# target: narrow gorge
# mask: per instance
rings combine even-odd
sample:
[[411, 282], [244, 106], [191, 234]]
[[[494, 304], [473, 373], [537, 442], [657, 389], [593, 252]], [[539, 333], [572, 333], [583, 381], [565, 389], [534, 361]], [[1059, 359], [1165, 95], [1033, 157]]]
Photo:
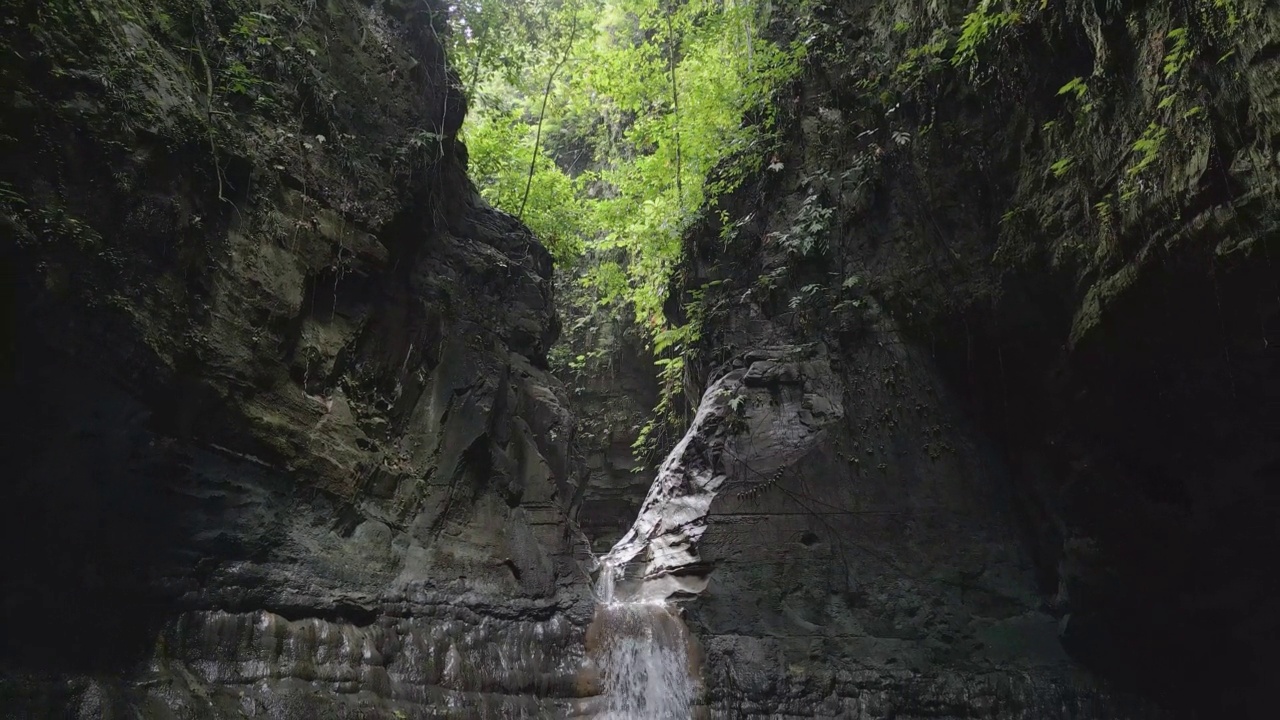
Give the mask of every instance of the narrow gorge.
[[[1280, 675], [1280, 583], [1268, 559], [1280, 552], [1280, 6], [1268, 0], [788, 0], [784, 2], [313, 0], [0, 0], [0, 259], [4, 280], [2, 531], [9, 559], [0, 588], [0, 718], [100, 720], [597, 718], [601, 720], [1200, 720], [1269, 718]], [[754, 94], [729, 116], [717, 109], [737, 76]], [[670, 187], [632, 189], [654, 167]], [[722, 35], [736, 65], [706, 51]], [[613, 228], [587, 225], [589, 202]], [[592, 81], [587, 100], [564, 88]]]

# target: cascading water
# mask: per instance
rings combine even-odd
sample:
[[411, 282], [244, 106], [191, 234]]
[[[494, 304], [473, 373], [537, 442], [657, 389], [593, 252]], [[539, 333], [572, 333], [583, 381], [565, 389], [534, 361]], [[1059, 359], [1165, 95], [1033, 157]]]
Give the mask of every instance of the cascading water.
[[747, 483], [749, 478], [774, 477], [815, 447], [826, 426], [844, 414], [827, 362], [788, 347], [754, 353], [748, 366], [730, 371], [707, 387], [687, 432], [662, 463], [632, 527], [599, 562], [596, 615], [586, 637], [588, 654], [599, 692], [595, 699], [593, 716], [609, 720], [691, 720], [701, 676], [692, 637], [669, 598], [696, 595], [708, 586], [708, 569], [696, 549], [708, 526], [708, 515], [715, 496], [729, 483]]
[[[698, 460], [709, 422], [718, 416], [714, 410], [724, 403], [704, 402], [689, 431], [663, 463], [632, 528], [600, 561], [595, 615], [587, 636], [587, 652], [600, 692], [592, 715], [603, 720], [690, 720], [697, 691], [697, 678], [689, 631], [667, 598], [678, 593], [695, 594], [705, 586], [705, 578], [684, 571], [698, 564], [694, 545], [705, 527], [705, 515], [724, 477], [708, 469], [706, 459]], [[639, 577], [627, 578], [629, 568]]]
[[615, 593], [616, 583], [622, 572], [622, 566], [602, 565], [598, 588], [599, 598], [594, 618], [587, 637], [588, 654], [596, 668], [601, 692], [595, 717], [601, 720], [689, 720], [697, 692], [696, 668], [691, 636], [675, 609], [663, 600], [620, 599]]

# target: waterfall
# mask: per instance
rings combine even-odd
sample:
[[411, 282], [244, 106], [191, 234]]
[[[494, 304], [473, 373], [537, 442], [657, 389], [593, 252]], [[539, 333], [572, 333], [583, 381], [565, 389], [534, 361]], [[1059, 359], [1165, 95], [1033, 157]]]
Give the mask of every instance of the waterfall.
[[752, 351], [739, 366], [710, 384], [686, 433], [664, 460], [630, 530], [599, 560], [595, 617], [587, 635], [588, 654], [599, 692], [594, 717], [610, 720], [690, 720], [700, 683], [696, 644], [670, 598], [695, 596], [707, 588], [710, 568], [699, 556], [698, 545], [707, 529], [712, 502], [725, 487], [742, 492], [777, 482], [783, 471], [811, 451], [823, 436], [825, 427], [843, 416], [839, 387], [824, 357], [815, 351], [781, 347]]
[[598, 602], [587, 640], [588, 652], [598, 675], [600, 695], [595, 716], [598, 720], [690, 720], [697, 693], [696, 653], [692, 649], [692, 638], [676, 609], [664, 600], [617, 599], [614, 588], [624, 568], [614, 565], [604, 565], [598, 583]]
[[[724, 476], [709, 470], [703, 443], [721, 419], [724, 402], [705, 401], [689, 430], [663, 463], [633, 526], [598, 563], [596, 612], [587, 635], [588, 655], [600, 693], [592, 716], [601, 720], [690, 720], [697, 691], [697, 672], [691, 647], [692, 637], [669, 598], [677, 594], [691, 595], [701, 591], [706, 585], [694, 546], [705, 527], [705, 517]], [[708, 391], [707, 398], [720, 398], [723, 393]]]

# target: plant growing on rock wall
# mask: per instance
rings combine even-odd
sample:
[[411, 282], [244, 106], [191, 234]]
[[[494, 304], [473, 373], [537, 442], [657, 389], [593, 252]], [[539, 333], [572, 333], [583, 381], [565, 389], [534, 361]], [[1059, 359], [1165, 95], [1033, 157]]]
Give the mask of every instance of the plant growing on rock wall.
[[[700, 339], [705, 315], [704, 301], [706, 288], [700, 288], [691, 292], [691, 301], [684, 306], [687, 319], [684, 324], [668, 326], [655, 335], [653, 349], [659, 371], [660, 394], [658, 403], [651, 418], [642, 427], [631, 448], [641, 456], [652, 455], [662, 444], [661, 432], [679, 423], [677, 402], [683, 393], [687, 360]], [[637, 473], [644, 468], [638, 466]]]
[[[582, 183], [560, 170], [544, 152], [535, 150], [534, 138], [518, 113], [513, 111], [481, 113], [466, 129], [472, 176], [485, 198], [496, 206], [514, 211], [527, 196], [523, 220], [545, 244], [561, 267], [572, 267], [582, 253], [584, 239], [591, 231], [588, 209], [581, 192]], [[536, 157], [532, 173], [526, 175], [530, 156]]]
[[1147, 125], [1142, 134], [1134, 143], [1132, 148], [1139, 160], [1126, 171], [1129, 176], [1138, 175], [1155, 162], [1160, 149], [1168, 134], [1167, 128], [1157, 122], [1152, 122]]
[[1022, 13], [1016, 10], [995, 10], [993, 0], [981, 0], [977, 7], [964, 18], [951, 59], [952, 66], [961, 67], [970, 67], [976, 62], [979, 51], [1000, 36], [1002, 32], [1020, 22], [1023, 18]]
[[[1166, 51], [1161, 60], [1153, 116], [1131, 145], [1131, 159], [1121, 181], [1121, 200], [1127, 202], [1134, 200], [1144, 188], [1152, 187], [1155, 178], [1141, 179], [1155, 168], [1169, 165], [1172, 159], [1160, 163], [1172, 139], [1186, 140], [1194, 135], [1194, 124], [1204, 111], [1204, 104], [1188, 106], [1193, 95], [1203, 96], [1206, 91], [1192, 71], [1200, 54], [1214, 42], [1229, 38], [1238, 24], [1233, 3], [1228, 0], [1206, 0], [1196, 5], [1202, 29], [1198, 40], [1187, 25], [1176, 27], [1167, 32], [1164, 39]], [[1228, 53], [1220, 58], [1219, 64], [1229, 57]]]
[[834, 209], [823, 204], [817, 193], [811, 193], [804, 199], [787, 228], [773, 237], [774, 241], [792, 258], [809, 258], [826, 254], [828, 247], [828, 236]]

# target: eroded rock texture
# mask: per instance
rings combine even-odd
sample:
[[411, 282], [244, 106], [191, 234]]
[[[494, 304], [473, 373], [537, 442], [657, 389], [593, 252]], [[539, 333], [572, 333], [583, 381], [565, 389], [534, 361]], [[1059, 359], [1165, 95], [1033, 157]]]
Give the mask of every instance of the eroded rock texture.
[[[1077, 671], [1058, 640], [1059, 624], [1037, 591], [1033, 568], [1023, 551], [1003, 470], [983, 438], [970, 430], [926, 351], [906, 342], [887, 317], [881, 316], [877, 341], [848, 347], [820, 342], [807, 349], [808, 362], [778, 363], [752, 349], [721, 366], [700, 407], [699, 417], [733, 401], [721, 388], [746, 384], [743, 423], [728, 422], [690, 444], [725, 449], [709, 464], [726, 466], [708, 516], [694, 527], [707, 587], [686, 605], [689, 621], [705, 645], [706, 704], [713, 717], [990, 717], [994, 718], [1131, 717], [1122, 700]], [[790, 332], [760, 315], [727, 319], [715, 338], [720, 347], [749, 347], [756, 337], [785, 338]], [[683, 557], [659, 535], [644, 567], [652, 575]], [[793, 442], [811, 427], [821, 431], [805, 443]], [[657, 529], [682, 539], [684, 535], [660, 522]], [[775, 422], [750, 422], [753, 415], [770, 416]], [[678, 510], [689, 512], [687, 494]], [[669, 509], [661, 518], [681, 517]]]
[[[682, 292], [711, 279], [699, 357], [690, 358], [689, 396], [704, 396], [704, 421], [675, 458], [693, 471], [655, 489], [653, 509], [682, 496], [679, 478], [717, 482], [704, 519], [652, 512], [646, 535], [674, 539], [655, 576], [710, 579], [682, 616], [700, 646], [701, 712], [723, 718], [1012, 718], [1267, 717], [1274, 682], [1276, 506], [1277, 188], [1277, 12], [1273, 3], [1022, 3], [1020, 21], [999, 27], [972, 64], [957, 68], [945, 55], [972, 2], [825, 3], [804, 32], [816, 42], [806, 75], [781, 98], [786, 141], [765, 172], [724, 203], [735, 224], [727, 243], [712, 215], [690, 238]], [[11, 294], [0, 527], [10, 557], [1, 594], [0, 709], [11, 718], [220, 718], [565, 717], [600, 685], [580, 664], [592, 606], [567, 508], [595, 533], [625, 528], [648, 478], [627, 479], [636, 407], [603, 418], [575, 471], [572, 416], [545, 359], [558, 333], [548, 255], [521, 225], [475, 198], [455, 136], [465, 107], [440, 47], [440, 7], [425, 1], [0, 0], [0, 249]], [[586, 384], [586, 410], [653, 394], [652, 384], [623, 370], [628, 387]], [[1172, 77], [1164, 67], [1184, 27], [1200, 52]], [[1143, 163], [1153, 122], [1166, 129], [1155, 159]], [[1228, 36], [1221, 14], [1229, 4], [1243, 24]], [[1059, 92], [1079, 77], [1092, 95]]]
[[655, 479], [632, 527], [600, 561], [606, 566], [605, 574], [615, 573], [611, 568], [630, 570], [632, 577], [609, 591], [628, 601], [662, 601], [677, 595], [699, 594], [706, 588], [706, 570], [698, 551], [713, 503], [724, 490], [753, 495], [773, 483], [825, 439], [825, 430], [844, 413], [827, 359], [794, 346], [756, 350], [709, 386], [687, 431], [659, 467]]
[[1275, 485], [1278, 316], [1276, 122], [1280, 12], [1273, 3], [1027, 3], [1007, 26], [996, 24], [968, 62], [951, 61], [970, 2], [830, 3], [814, 17], [817, 55], [786, 106], [791, 129], [771, 168], [725, 203], [733, 228], [711, 217], [688, 246], [687, 277], [694, 288], [708, 282], [703, 343], [691, 379], [706, 388], [755, 347], [810, 342], [824, 348], [840, 381], [844, 420], [813, 453], [760, 493], [720, 494], [703, 537], [701, 557], [715, 565], [707, 591], [689, 605], [690, 626], [706, 640], [709, 702], [723, 717], [1131, 717], [1146, 712], [1103, 694], [1138, 692], [1179, 717], [1266, 717], [1279, 669], [1268, 649], [1276, 641], [1278, 588], [1268, 559], [1279, 547]]
[[560, 386], [543, 368], [556, 331], [549, 256], [521, 224], [481, 203], [465, 175], [465, 150], [453, 139], [464, 114], [462, 96], [443, 59], [440, 9], [429, 2], [9, 2], [2, 9], [0, 200], [6, 280], [13, 280], [14, 353], [6, 423], [1, 527], [11, 560], [3, 588], [1, 713], [6, 717], [157, 718], [522, 717], [557, 711], [574, 693], [580, 637], [591, 610], [560, 509], [571, 499], [568, 447], [573, 429]]

